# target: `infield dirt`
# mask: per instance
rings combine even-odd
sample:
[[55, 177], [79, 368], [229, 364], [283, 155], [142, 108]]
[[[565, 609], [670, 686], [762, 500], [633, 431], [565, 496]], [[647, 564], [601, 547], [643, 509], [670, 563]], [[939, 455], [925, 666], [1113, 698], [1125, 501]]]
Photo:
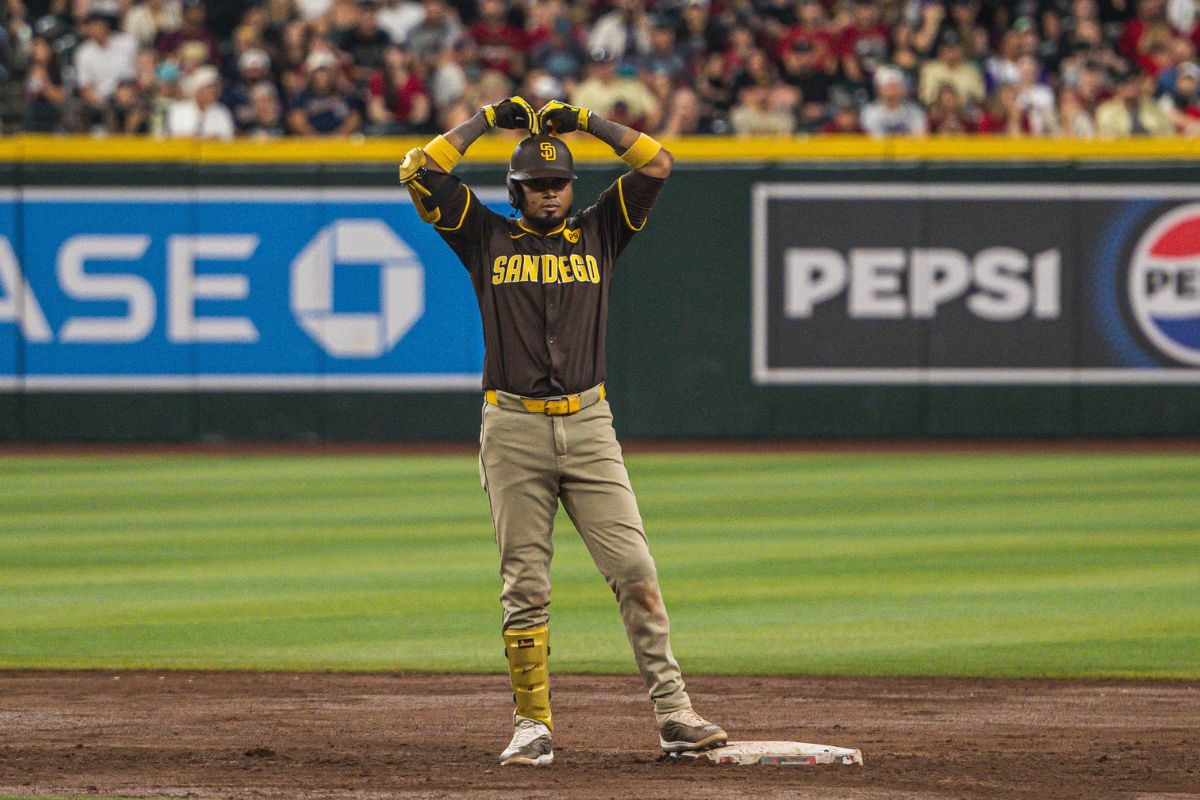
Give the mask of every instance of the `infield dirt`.
[[725, 725], [734, 740], [792, 739], [862, 748], [865, 767], [745, 767], [661, 762], [649, 707], [636, 677], [571, 675], [555, 677], [556, 761], [550, 768], [499, 768], [496, 757], [511, 733], [506, 675], [152, 672], [2, 672], [0, 676], [0, 795], [131, 796], [225, 798], [682, 798], [801, 798], [807, 800], [911, 800], [933, 798], [1101, 798], [1200, 800], [1200, 684], [1189, 682], [720, 677], [694, 677], [688, 686], [699, 711]]

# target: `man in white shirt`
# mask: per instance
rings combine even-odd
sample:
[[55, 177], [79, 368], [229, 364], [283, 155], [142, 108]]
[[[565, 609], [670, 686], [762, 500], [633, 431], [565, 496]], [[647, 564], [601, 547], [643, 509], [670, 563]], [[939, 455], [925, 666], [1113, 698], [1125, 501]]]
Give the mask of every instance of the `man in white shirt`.
[[76, 51], [74, 58], [79, 94], [86, 110], [93, 121], [102, 117], [107, 103], [121, 82], [136, 77], [135, 67], [138, 48], [135, 38], [126, 33], [113, 31], [113, 20], [105, 14], [98, 11], [90, 11], [85, 19], [84, 31], [88, 38]]
[[928, 127], [926, 114], [919, 105], [907, 99], [908, 90], [903, 73], [897, 67], [883, 66], [876, 71], [874, 78], [878, 99], [863, 108], [860, 119], [861, 126], [866, 133], [877, 137], [894, 135], [924, 137]]
[[379, 27], [388, 33], [393, 42], [401, 44], [406, 42], [410, 32], [422, 23], [427, 16], [423, 5], [415, 0], [387, 0], [386, 6], [379, 10], [377, 18]]
[[231, 112], [217, 100], [220, 93], [220, 79], [216, 68], [207, 65], [197, 68], [183, 83], [184, 94], [190, 99], [178, 101], [169, 106], [167, 121], [167, 131], [171, 137], [228, 140], [234, 138], [235, 127]]

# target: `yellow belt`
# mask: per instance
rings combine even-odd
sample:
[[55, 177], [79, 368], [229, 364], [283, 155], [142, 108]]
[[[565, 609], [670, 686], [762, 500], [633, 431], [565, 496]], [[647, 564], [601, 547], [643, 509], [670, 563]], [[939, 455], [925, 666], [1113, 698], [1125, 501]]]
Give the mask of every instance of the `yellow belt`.
[[602, 383], [597, 386], [580, 393], [547, 398], [530, 398], [490, 389], [485, 391], [485, 401], [494, 406], [531, 413], [560, 416], [573, 414], [606, 398], [606, 388]]

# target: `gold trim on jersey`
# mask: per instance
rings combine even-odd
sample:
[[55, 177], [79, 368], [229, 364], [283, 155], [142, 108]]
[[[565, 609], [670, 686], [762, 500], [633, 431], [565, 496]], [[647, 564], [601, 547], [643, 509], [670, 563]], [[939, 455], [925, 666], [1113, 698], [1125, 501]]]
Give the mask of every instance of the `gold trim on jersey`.
[[445, 227], [434, 224], [435, 229], [447, 232], [453, 232], [459, 230], [462, 226], [464, 222], [471, 202], [472, 192], [464, 186], [467, 196], [461, 216], [457, 224], [452, 227]]
[[565, 220], [561, 223], [559, 227], [544, 234], [538, 232], [525, 226], [522, 219], [517, 219], [517, 225], [526, 232], [540, 237], [551, 236], [562, 232], [565, 228], [566, 224]]
[[643, 220], [641, 226], [634, 226], [630, 219], [624, 198], [622, 181], [625, 176], [623, 175], [617, 179], [618, 194], [621, 208], [624, 219], [629, 229], [635, 232], [639, 232], [644, 228], [648, 218]]

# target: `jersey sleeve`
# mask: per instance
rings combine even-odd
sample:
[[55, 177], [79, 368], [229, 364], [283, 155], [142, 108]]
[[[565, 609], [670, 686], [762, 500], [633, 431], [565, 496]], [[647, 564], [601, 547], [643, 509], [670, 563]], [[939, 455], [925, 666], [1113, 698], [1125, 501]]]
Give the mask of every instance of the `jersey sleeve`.
[[637, 171], [630, 171], [620, 177], [599, 196], [595, 204], [581, 213], [580, 218], [588, 223], [595, 225], [613, 258], [621, 252], [636, 233], [643, 229], [651, 211], [665, 183], [665, 179], [651, 177]]
[[456, 177], [446, 173], [428, 172], [416, 182], [418, 188], [413, 200], [423, 206], [422, 219], [431, 223], [434, 229], [456, 253], [466, 268], [473, 273], [480, 269], [483, 262], [482, 248], [486, 240], [486, 228], [492, 217], [500, 217], [483, 205], [472, 191]]

